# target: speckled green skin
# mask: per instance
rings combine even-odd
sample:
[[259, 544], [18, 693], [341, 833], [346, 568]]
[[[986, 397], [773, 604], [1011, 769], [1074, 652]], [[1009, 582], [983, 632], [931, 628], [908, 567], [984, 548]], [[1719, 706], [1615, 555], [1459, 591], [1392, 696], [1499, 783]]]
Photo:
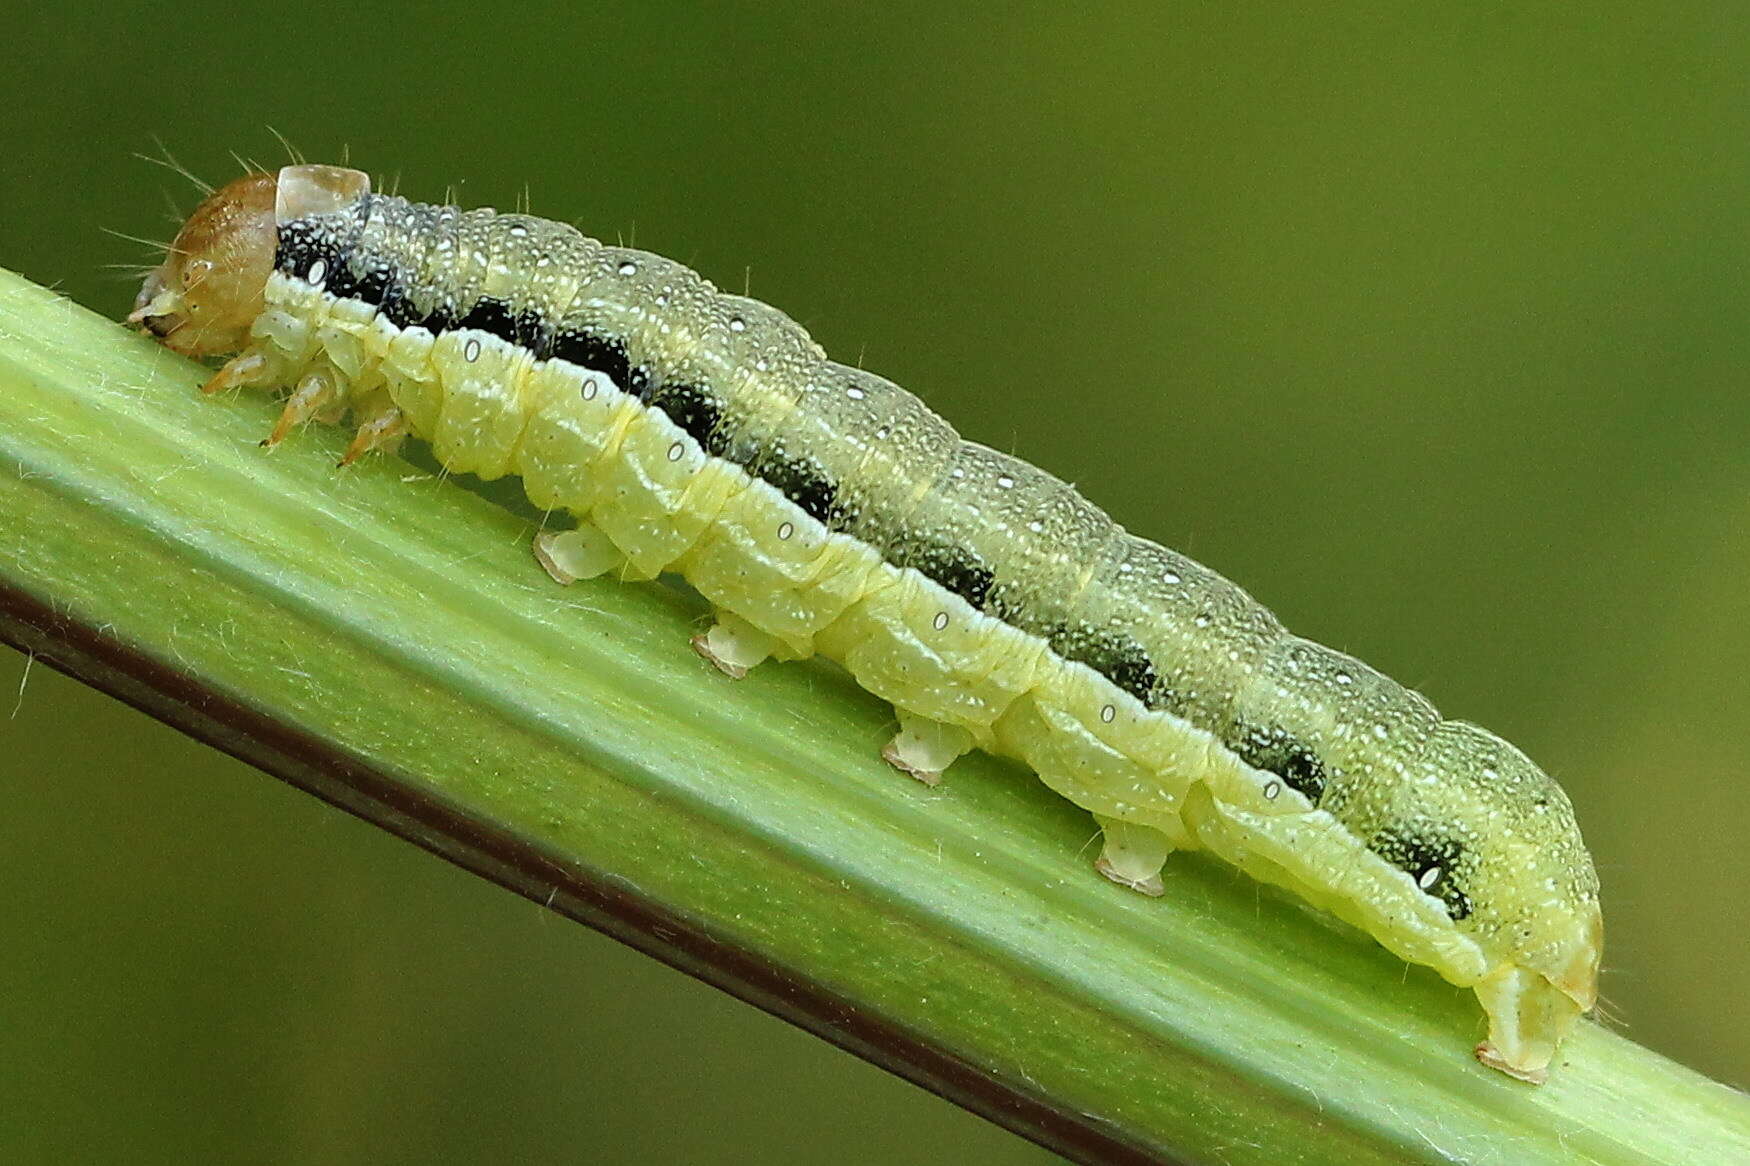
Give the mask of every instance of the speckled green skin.
[[[1293, 636], [1239, 588], [1181, 555], [1129, 534], [1051, 474], [961, 438], [915, 397], [881, 378], [828, 361], [798, 324], [762, 303], [721, 294], [690, 269], [647, 252], [604, 246], [559, 223], [367, 196], [341, 213], [280, 225], [319, 242], [349, 270], [274, 274], [247, 352], [266, 358], [257, 380], [289, 386], [312, 371], [327, 372], [360, 415], [395, 406], [446, 467], [487, 477], [519, 475], [532, 501], [602, 530], [622, 554], [627, 578], [677, 571], [720, 608], [775, 638], [782, 656], [828, 655], [909, 719], [961, 727], [977, 746], [1018, 758], [1107, 828], [1107, 859], [1144, 881], [1172, 848], [1199, 846], [1360, 926], [1394, 952], [1477, 991], [1491, 1022], [1492, 1064], [1534, 1078], [1592, 997], [1601, 933], [1596, 877], [1563, 792], [1522, 754], [1482, 729], [1441, 719], [1429, 702], [1349, 657]], [[628, 365], [618, 375], [530, 353], [559, 333], [617, 338]], [[444, 329], [397, 322], [348, 290], [391, 268], [406, 317], [450, 318]], [[506, 306], [537, 341], [456, 324], [484, 295]], [[708, 393], [715, 415], [708, 443], [679, 424], [677, 385]], [[832, 487], [824, 524], [778, 488], [799, 474]]]

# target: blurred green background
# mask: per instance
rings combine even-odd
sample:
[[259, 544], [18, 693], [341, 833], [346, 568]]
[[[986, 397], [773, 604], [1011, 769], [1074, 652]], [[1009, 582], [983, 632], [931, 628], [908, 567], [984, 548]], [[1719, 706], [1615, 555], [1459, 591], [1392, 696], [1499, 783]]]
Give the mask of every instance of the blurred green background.
[[[1522, 745], [1570, 790], [1604, 881], [1609, 937], [1604, 993], [1616, 1023], [1640, 1041], [1740, 1087], [1750, 1085], [1746, 904], [1750, 899], [1750, 399], [1750, 11], [1740, 4], [1116, 5], [983, 11], [702, 6], [312, 10], [190, 3], [144, 10], [40, 6], [10, 14], [0, 92], [0, 262], [115, 316], [134, 290], [103, 267], [150, 258], [103, 228], [166, 239], [195, 196], [180, 179], [133, 157], [163, 143], [209, 181], [235, 174], [231, 152], [280, 163], [273, 127], [315, 160], [349, 158], [420, 198], [515, 204], [674, 256], [789, 310], [828, 347], [916, 390], [966, 433], [1051, 467], [1136, 530], [1194, 554], [1250, 589], [1298, 632], [1348, 650]], [[6, 653], [0, 657], [0, 1160], [1032, 1162], [1049, 1156], [880, 1072]]]

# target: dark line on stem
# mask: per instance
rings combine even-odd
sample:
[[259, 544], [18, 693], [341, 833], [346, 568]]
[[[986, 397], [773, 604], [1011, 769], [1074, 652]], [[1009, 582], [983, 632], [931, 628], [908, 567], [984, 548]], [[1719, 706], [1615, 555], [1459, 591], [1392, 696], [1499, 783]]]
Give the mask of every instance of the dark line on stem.
[[981, 1069], [785, 969], [713, 936], [709, 931], [638, 894], [608, 874], [561, 861], [503, 830], [467, 816], [418, 790], [395, 774], [370, 766], [321, 738], [290, 728], [11, 586], [0, 584], [0, 639], [44, 663], [236, 758], [477, 874], [762, 1009], [1059, 1154], [1086, 1163], [1146, 1164], [1165, 1160], [1078, 1113], [1065, 1112], [1036, 1096], [988, 1077]]

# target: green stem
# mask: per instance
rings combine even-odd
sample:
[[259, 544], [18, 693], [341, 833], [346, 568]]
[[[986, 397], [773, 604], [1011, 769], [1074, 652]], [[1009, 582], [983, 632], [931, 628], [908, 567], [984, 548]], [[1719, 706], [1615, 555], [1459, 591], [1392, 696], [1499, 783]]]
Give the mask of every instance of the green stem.
[[335, 472], [341, 435], [325, 428], [272, 453], [258, 448], [271, 406], [201, 400], [198, 368], [46, 291], [0, 271], [0, 630], [8, 640], [183, 729], [484, 875], [684, 969], [1061, 1152], [1083, 1159], [1265, 1163], [1750, 1161], [1750, 1106], [1744, 1098], [1594, 1025], [1583, 1026], [1542, 1090], [1521, 1085], [1471, 1062], [1482, 1019], [1471, 996], [1225, 868], [1192, 855], [1168, 865], [1166, 898], [1152, 902], [1104, 882], [1091, 871], [1091, 822], [1015, 766], [969, 758], [937, 792], [899, 778], [876, 759], [891, 714], [837, 673], [816, 666], [769, 666], [732, 685], [685, 650], [700, 609], [669, 589], [593, 580], [561, 591], [531, 561], [529, 518], [391, 457]]

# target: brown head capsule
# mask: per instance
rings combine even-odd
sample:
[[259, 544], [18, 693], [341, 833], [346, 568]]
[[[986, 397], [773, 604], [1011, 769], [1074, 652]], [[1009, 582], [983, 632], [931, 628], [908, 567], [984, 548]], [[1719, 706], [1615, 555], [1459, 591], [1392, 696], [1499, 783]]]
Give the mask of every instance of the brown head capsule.
[[172, 243], [163, 263], [147, 277], [127, 321], [145, 327], [173, 350], [195, 357], [235, 351], [243, 347], [250, 327], [263, 308], [263, 292], [274, 265], [278, 222], [346, 205], [369, 190], [369, 179], [358, 171], [322, 165], [303, 165], [245, 175], [214, 192], [193, 212]]

